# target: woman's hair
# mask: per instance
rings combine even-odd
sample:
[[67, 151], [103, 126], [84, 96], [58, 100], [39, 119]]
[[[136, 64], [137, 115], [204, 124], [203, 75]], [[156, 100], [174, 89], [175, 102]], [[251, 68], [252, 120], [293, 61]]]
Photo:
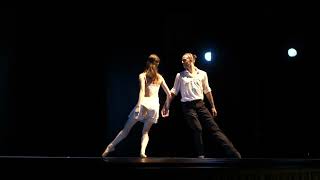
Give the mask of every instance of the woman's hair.
[[152, 54], [148, 57], [145, 70], [147, 79], [148, 81], [153, 83], [157, 83], [159, 79], [158, 74], [158, 66], [160, 62], [160, 58], [155, 54]]

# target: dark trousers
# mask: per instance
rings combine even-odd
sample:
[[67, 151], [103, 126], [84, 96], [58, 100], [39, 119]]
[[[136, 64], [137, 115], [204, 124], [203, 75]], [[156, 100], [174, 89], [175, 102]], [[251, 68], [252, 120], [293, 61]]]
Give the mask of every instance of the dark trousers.
[[206, 128], [212, 136], [221, 146], [224, 150], [227, 156], [233, 158], [241, 158], [240, 154], [235, 148], [231, 142], [221, 130], [215, 121], [212, 115], [207, 108], [204, 103], [203, 100], [193, 100], [195, 101], [187, 102], [182, 102], [182, 108], [184, 115], [184, 116], [193, 132], [193, 136], [197, 154], [199, 156], [204, 155], [203, 141], [202, 136], [202, 128]]

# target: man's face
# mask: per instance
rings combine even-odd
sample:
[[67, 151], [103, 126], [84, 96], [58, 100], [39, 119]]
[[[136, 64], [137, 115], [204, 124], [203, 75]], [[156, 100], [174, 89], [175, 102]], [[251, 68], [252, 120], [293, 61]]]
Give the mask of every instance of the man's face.
[[186, 54], [187, 55], [183, 55], [182, 60], [183, 67], [186, 69], [191, 68], [192, 62], [193, 64], [192, 57], [190, 55]]

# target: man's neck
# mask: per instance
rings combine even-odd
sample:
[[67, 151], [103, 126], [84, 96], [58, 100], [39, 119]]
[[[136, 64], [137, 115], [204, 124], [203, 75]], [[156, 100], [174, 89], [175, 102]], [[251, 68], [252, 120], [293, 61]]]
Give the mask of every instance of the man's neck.
[[191, 67], [186, 70], [189, 71], [190, 74], [194, 74], [196, 70], [194, 65], [191, 65], [193, 66], [189, 66]]

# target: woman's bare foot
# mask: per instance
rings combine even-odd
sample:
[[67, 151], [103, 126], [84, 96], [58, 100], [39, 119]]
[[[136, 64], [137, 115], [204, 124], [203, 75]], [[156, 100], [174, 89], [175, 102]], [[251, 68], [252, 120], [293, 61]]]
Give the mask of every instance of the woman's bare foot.
[[141, 158], [146, 158], [148, 156], [146, 154], [142, 153], [140, 155]]
[[108, 145], [104, 152], [103, 151], [102, 157], [106, 157], [109, 153], [115, 150], [115, 149], [112, 145]]

